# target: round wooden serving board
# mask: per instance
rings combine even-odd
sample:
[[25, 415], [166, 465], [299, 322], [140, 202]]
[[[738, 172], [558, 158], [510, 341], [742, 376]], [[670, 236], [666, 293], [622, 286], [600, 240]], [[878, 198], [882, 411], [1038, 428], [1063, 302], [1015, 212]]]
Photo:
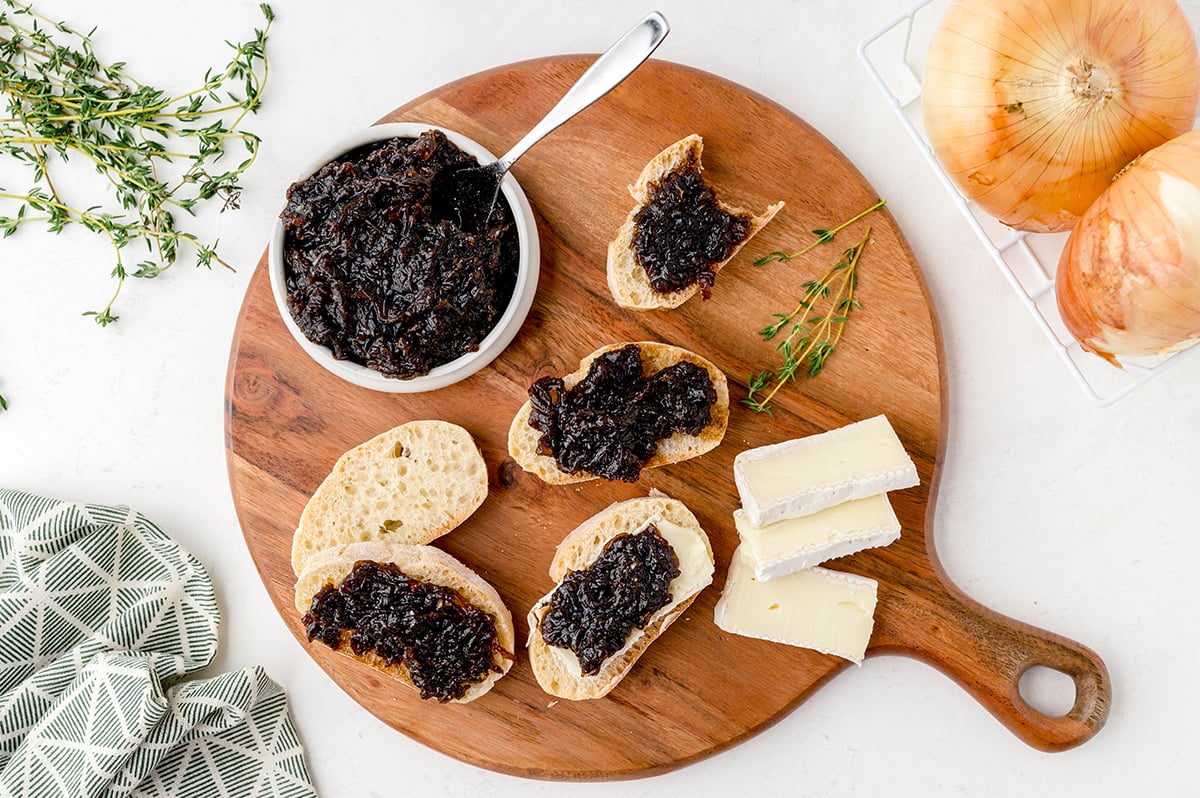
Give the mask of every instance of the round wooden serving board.
[[[338, 380], [311, 361], [291, 339], [273, 303], [264, 257], [251, 281], [233, 341], [227, 388], [227, 450], [232, 492], [250, 553], [286, 625], [333, 680], [380, 719], [419, 741], [471, 764], [512, 774], [550, 779], [608, 779], [666, 771], [719, 751], [773, 724], [848, 664], [829, 655], [724, 633], [711, 620], [737, 538], [730, 513], [740, 504], [732, 480], [732, 459], [744, 449], [819, 432], [885, 413], [918, 466], [921, 486], [891, 495], [904, 530], [900, 542], [839, 560], [833, 567], [879, 580], [879, 600], [869, 652], [911, 655], [945, 671], [1025, 742], [1048, 751], [1087, 741], [1105, 722], [1110, 692], [1105, 666], [1087, 647], [987, 611], [956, 588], [941, 570], [929, 535], [944, 438], [945, 390], [938, 328], [919, 269], [891, 215], [878, 211], [800, 260], [755, 269], [753, 260], [775, 249], [794, 251], [812, 239], [811, 230], [843, 222], [876, 201], [874, 190], [836, 148], [791, 112], [726, 80], [686, 67], [650, 60], [619, 88], [537, 145], [513, 170], [536, 210], [543, 268], [535, 304], [516, 340], [490, 367], [459, 384], [429, 394], [379, 394]], [[712, 539], [717, 564], [714, 582], [606, 699], [584, 702], [556, 701], [537, 686], [521, 646], [511, 672], [487, 695], [467, 705], [440, 705], [319, 644], [307, 644], [293, 604], [291, 536], [306, 500], [344, 451], [397, 424], [428, 417], [456, 422], [472, 432], [490, 470], [490, 496], [462, 526], [436, 542], [494, 584], [514, 614], [519, 643], [526, 637], [525, 612], [553, 586], [547, 572], [555, 545], [577, 525], [611, 503], [659, 489], [689, 505]], [[505, 448], [509, 423], [536, 377], [573, 371], [582, 357], [607, 343], [653, 339], [693, 349], [729, 376], [732, 410], [724, 444], [699, 459], [646, 472], [638, 483], [548, 486], [513, 465]], [[693, 299], [675, 311], [646, 313], [619, 309], [610, 298], [605, 276], [606, 246], [632, 205], [627, 187], [659, 150], [692, 132], [703, 135], [705, 174], [727, 201], [754, 210], [783, 199], [787, 207], [719, 274], [711, 300]], [[773, 419], [740, 406], [749, 373], [771, 366], [777, 355], [754, 332], [796, 305], [803, 281], [821, 275], [870, 225], [874, 231], [858, 268], [861, 305], [822, 374], [779, 393]], [[571, 55], [523, 62], [459, 80], [406, 104], [382, 121], [425, 121], [458, 130], [497, 153], [506, 150], [557, 101], [593, 58]], [[1021, 700], [1017, 680], [1034, 664], [1055, 668], [1073, 677], [1078, 700], [1064, 717], [1047, 717]]]

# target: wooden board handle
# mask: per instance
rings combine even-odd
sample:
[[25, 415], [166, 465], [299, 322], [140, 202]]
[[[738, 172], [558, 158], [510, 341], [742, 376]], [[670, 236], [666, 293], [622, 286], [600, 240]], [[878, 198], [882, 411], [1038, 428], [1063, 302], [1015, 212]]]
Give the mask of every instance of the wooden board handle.
[[[928, 662], [954, 679], [1010, 730], [1029, 745], [1044, 751], [1063, 751], [1086, 742], [1104, 726], [1110, 708], [1111, 686], [1106, 666], [1094, 651], [1063, 637], [1009, 618], [987, 609], [951, 586], [946, 599], [935, 603], [923, 603], [917, 611], [927, 634], [910, 638], [892, 649]], [[1060, 717], [1046, 714], [1034, 707], [1021, 695], [1020, 683], [1025, 672], [1039, 665], [1067, 675], [1075, 685], [1075, 702], [1069, 711]]]

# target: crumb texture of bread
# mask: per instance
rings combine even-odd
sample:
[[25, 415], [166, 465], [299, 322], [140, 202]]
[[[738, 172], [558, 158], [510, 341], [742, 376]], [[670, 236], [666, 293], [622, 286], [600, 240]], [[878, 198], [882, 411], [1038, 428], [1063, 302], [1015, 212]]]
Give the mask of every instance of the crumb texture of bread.
[[421, 420], [400, 425], [346, 452], [307, 502], [292, 541], [292, 567], [299, 575], [310, 557], [324, 549], [343, 544], [368, 541], [387, 541], [409, 544], [425, 544], [457, 527], [481, 505], [487, 495], [488, 481], [486, 465], [469, 432], [456, 424], [435, 420]]
[[622, 681], [645, 651], [676, 620], [683, 615], [705, 586], [711, 583], [713, 554], [709, 538], [694, 515], [683, 503], [654, 490], [650, 496], [615, 503], [581, 524], [559, 544], [549, 570], [550, 576], [557, 586], [569, 572], [586, 569], [599, 557], [609, 542], [620, 535], [635, 533], [649, 521], [667, 522], [696, 534], [703, 545], [690, 555], [704, 561], [698, 565], [707, 569], [707, 580], [695, 583], [687, 594], [673, 597], [672, 603], [656, 612], [640, 632], [635, 631], [626, 647], [604, 662], [597, 674], [582, 675], [566, 665], [545, 641], [540, 630], [541, 621], [549, 609], [553, 589], [535, 604], [528, 614], [529, 635], [526, 646], [537, 683], [548, 693], [569, 700], [585, 700], [601, 698], [610, 692]]
[[[699, 284], [666, 293], [657, 292], [651, 285], [646, 271], [638, 261], [634, 248], [635, 220], [642, 208], [650, 202], [651, 192], [664, 178], [691, 161], [702, 171], [701, 156], [704, 143], [699, 135], [692, 134], [663, 150], [646, 165], [630, 191], [635, 203], [607, 250], [607, 279], [611, 294], [619, 306], [639, 310], [670, 309], [680, 306], [699, 291]], [[732, 249], [726, 259], [713, 265], [713, 271], [717, 273], [785, 206], [782, 201], [772, 204], [759, 214], [725, 203], [718, 194], [718, 205], [728, 214], [750, 217], [750, 226], [746, 237]]]
[[[494, 659], [495, 670], [480, 682], [470, 687], [463, 696], [452, 703], [466, 703], [486, 693], [512, 667], [515, 648], [515, 633], [511, 613], [494, 587], [456, 558], [433, 546], [401, 544], [375, 541], [346, 544], [322, 550], [308, 560], [295, 585], [295, 605], [297, 612], [303, 615], [311, 608], [313, 597], [329, 584], [339, 585], [359, 561], [395, 564], [406, 576], [422, 582], [444, 586], [456, 590], [470, 603], [492, 616], [495, 622], [499, 644], [502, 650]], [[339, 653], [364, 663], [412, 687], [413, 683], [404, 664], [391, 664], [371, 651], [357, 656], [348, 646], [349, 631], [344, 631]]]
[[[686, 349], [656, 342], [634, 342], [640, 348], [644, 374], [651, 374], [678, 362], [687, 360], [706, 370], [711, 380], [717, 397], [711, 409], [710, 423], [695, 436], [679, 432], [659, 441], [657, 452], [644, 466], [643, 470], [688, 460], [710, 451], [722, 441], [728, 424], [729, 400], [727, 378], [714, 364]], [[596, 475], [584, 472], [568, 473], [560, 469], [554, 457], [537, 453], [537, 449], [542, 433], [529, 424], [533, 406], [527, 400], [518, 411], [510, 427], [508, 441], [509, 455], [526, 471], [534, 474], [548, 484], [567, 484], [597, 479]], [[630, 343], [618, 343], [603, 347], [587, 356], [575, 371], [562, 378], [565, 388], [570, 389], [586, 377], [592, 361], [607, 352], [623, 348]]]

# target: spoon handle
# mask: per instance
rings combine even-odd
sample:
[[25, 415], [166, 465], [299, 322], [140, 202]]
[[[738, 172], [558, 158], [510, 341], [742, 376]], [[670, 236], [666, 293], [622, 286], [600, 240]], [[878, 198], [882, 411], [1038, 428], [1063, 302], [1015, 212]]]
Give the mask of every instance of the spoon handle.
[[669, 24], [662, 14], [656, 11], [651, 13], [631, 29], [597, 59], [544, 118], [497, 162], [505, 171], [539, 140], [616, 87], [653, 53], [669, 32]]

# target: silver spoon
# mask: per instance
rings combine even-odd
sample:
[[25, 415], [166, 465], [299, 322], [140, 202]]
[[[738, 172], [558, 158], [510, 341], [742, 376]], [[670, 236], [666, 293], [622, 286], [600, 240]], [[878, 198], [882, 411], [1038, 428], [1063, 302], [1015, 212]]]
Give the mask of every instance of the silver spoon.
[[594, 62], [543, 119], [506, 153], [495, 161], [486, 165], [470, 166], [439, 174], [431, 188], [433, 208], [438, 215], [450, 219], [457, 218], [461, 228], [469, 230], [480, 230], [489, 218], [498, 197], [501, 180], [515, 162], [542, 138], [616, 87], [653, 53], [669, 32], [669, 26], [664, 16], [655, 10], [632, 28]]

